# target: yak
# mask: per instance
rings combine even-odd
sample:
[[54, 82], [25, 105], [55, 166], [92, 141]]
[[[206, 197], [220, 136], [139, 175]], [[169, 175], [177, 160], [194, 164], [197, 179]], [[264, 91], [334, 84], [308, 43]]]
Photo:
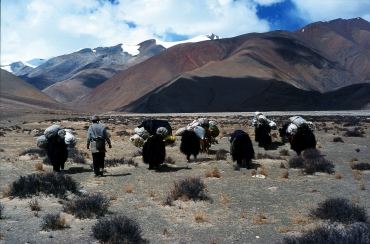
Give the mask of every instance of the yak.
[[53, 171], [56, 172], [61, 172], [61, 168], [63, 171], [65, 163], [67, 161], [68, 157], [68, 150], [64, 138], [58, 137], [58, 136], [48, 140], [47, 149], [47, 155], [53, 167]]
[[229, 137], [229, 142], [231, 143], [230, 148], [230, 153], [232, 157], [232, 160], [237, 162], [238, 166], [242, 164], [243, 160], [245, 160], [247, 164], [247, 169], [251, 168], [249, 164], [252, 158], [254, 158], [255, 153], [253, 147], [252, 142], [248, 134], [242, 130], [235, 130]]
[[306, 126], [304, 127], [299, 127], [295, 135], [291, 135], [289, 138], [290, 146], [291, 144], [291, 149], [295, 151], [297, 154], [299, 156], [303, 150], [307, 149], [316, 148], [316, 141], [314, 133], [307, 127]]
[[192, 155], [194, 156], [194, 160], [196, 160], [199, 153], [201, 149], [200, 143], [200, 139], [197, 136], [194, 131], [185, 130], [183, 134], [182, 135], [181, 141], [180, 150], [184, 155], [185, 153], [188, 163], [190, 160], [190, 156]]
[[158, 169], [160, 164], [164, 162], [166, 154], [165, 145], [162, 136], [158, 135], [151, 135], [146, 141], [143, 146], [142, 155], [143, 162], [149, 164], [149, 170], [151, 170]]
[[258, 146], [260, 147], [264, 147], [265, 150], [267, 150], [268, 145], [271, 144], [272, 141], [271, 136], [271, 127], [266, 123], [260, 123], [255, 129], [255, 141], [258, 142]]

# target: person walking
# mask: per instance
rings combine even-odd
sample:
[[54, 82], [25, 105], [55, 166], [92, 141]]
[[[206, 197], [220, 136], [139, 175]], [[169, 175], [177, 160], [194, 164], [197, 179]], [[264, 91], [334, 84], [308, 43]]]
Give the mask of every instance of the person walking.
[[98, 177], [103, 176], [104, 165], [104, 161], [106, 149], [105, 146], [105, 142], [107, 142], [109, 146], [109, 148], [112, 148], [110, 139], [105, 126], [104, 126], [99, 123], [100, 119], [98, 115], [93, 115], [91, 119], [92, 123], [93, 123], [88, 129], [87, 138], [86, 136], [87, 149], [90, 149], [90, 142], [91, 144], [91, 150], [93, 161], [93, 165], [94, 169], [95, 177]]

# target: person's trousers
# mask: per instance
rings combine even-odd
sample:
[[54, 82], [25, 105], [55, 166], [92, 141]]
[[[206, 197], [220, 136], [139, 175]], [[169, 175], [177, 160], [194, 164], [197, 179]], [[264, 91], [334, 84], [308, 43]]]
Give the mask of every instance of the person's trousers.
[[93, 160], [93, 164], [94, 170], [95, 175], [99, 175], [101, 173], [100, 170], [100, 169], [104, 169], [104, 164], [105, 152], [99, 152], [97, 153], [92, 153]]

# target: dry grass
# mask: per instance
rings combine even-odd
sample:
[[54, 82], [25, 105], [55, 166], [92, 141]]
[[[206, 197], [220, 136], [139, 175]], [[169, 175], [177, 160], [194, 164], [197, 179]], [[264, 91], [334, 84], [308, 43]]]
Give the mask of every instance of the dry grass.
[[259, 213], [259, 216], [253, 219], [253, 223], [259, 225], [265, 224], [267, 223], [266, 220], [267, 219], [265, 215], [266, 214], [261, 213], [260, 215]]
[[294, 228], [293, 228], [285, 226], [279, 226], [277, 229], [278, 232], [281, 233], [285, 233], [294, 231], [298, 231]]
[[362, 182], [360, 186], [360, 190], [366, 190], [366, 186], [364, 182]]
[[251, 176], [255, 176], [257, 173], [258, 172], [254, 169], [250, 171]]
[[259, 170], [259, 174], [263, 175], [267, 177], [268, 176], [268, 172], [264, 165], [263, 164]]
[[205, 176], [208, 177], [212, 177], [213, 176], [212, 173], [212, 169], [206, 169]]
[[286, 168], [283, 162], [281, 162], [280, 167], [281, 168]]
[[219, 201], [221, 203], [227, 203], [231, 201], [227, 198], [226, 194], [222, 193], [221, 197]]
[[198, 223], [207, 222], [209, 222], [206, 216], [204, 211], [199, 211], [201, 212], [196, 212], [195, 216], [193, 217], [195, 217], [195, 221]]
[[11, 191], [11, 187], [9, 187], [3, 190], [3, 192], [2, 197], [5, 198], [10, 196]]
[[218, 178], [222, 177], [221, 176], [221, 174], [218, 168], [215, 168], [212, 172], [212, 176]]
[[354, 179], [359, 181], [360, 180], [362, 179], [362, 172], [358, 170], [357, 169], [354, 173]]
[[43, 171], [44, 169], [43, 168], [43, 164], [41, 163], [36, 163], [35, 166], [35, 170], [38, 171]]
[[318, 192], [318, 190], [316, 189], [312, 189], [311, 192], [314, 193]]
[[317, 144], [317, 148], [322, 148], [322, 145], [321, 144]]
[[281, 178], [284, 179], [288, 179], [289, 177], [289, 173], [287, 170], [285, 171], [281, 174]]
[[307, 218], [300, 216], [301, 217], [297, 217], [291, 221], [291, 224], [296, 225], [303, 225], [311, 223], [314, 221], [312, 218]]
[[126, 186], [123, 190], [125, 193], [133, 193], [134, 187], [134, 185], [132, 184], [130, 184]]
[[167, 228], [164, 228], [163, 233], [163, 235], [168, 236], [166, 237], [170, 236], [170, 234]]
[[336, 172], [335, 177], [335, 179], [342, 179], [342, 174], [340, 172]]
[[360, 197], [358, 196], [354, 197], [350, 200], [353, 204], [354, 203], [358, 204], [360, 201]]
[[41, 209], [41, 207], [39, 203], [39, 198], [36, 197], [32, 199], [28, 204], [32, 212], [33, 211], [40, 211]]

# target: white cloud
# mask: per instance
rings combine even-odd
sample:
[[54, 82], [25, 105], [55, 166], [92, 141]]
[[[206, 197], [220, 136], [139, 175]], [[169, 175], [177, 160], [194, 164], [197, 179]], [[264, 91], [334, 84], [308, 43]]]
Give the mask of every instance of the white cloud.
[[292, 0], [296, 5], [298, 9], [300, 17], [308, 21], [309, 23], [319, 21], [328, 21], [340, 18], [345, 19], [349, 19], [353, 18], [360, 17], [370, 22], [370, 1], [366, 0]]
[[[119, 5], [112, 5], [109, 1], [99, 0], [1, 0], [1, 63], [12, 61], [27, 60], [35, 58], [47, 58], [73, 52], [81, 48], [93, 48], [101, 46], [111, 46], [123, 43], [132, 46], [148, 39], [163, 37], [164, 41], [172, 33], [183, 36], [193, 37], [213, 32], [223, 38], [231, 37], [252, 32], [265, 32], [270, 30], [271, 23], [264, 20], [259, 19], [256, 13], [257, 4], [267, 6], [285, 0], [189, 0], [185, 1], [169, 0], [119, 0]], [[310, 22], [321, 20], [329, 20], [339, 18], [348, 18], [361, 17], [369, 20], [369, 15], [366, 11], [370, 9], [368, 1], [336, 0], [315, 1], [309, 0], [290, 0], [296, 3], [300, 16]], [[127, 23], [131, 23], [130, 27]]]

